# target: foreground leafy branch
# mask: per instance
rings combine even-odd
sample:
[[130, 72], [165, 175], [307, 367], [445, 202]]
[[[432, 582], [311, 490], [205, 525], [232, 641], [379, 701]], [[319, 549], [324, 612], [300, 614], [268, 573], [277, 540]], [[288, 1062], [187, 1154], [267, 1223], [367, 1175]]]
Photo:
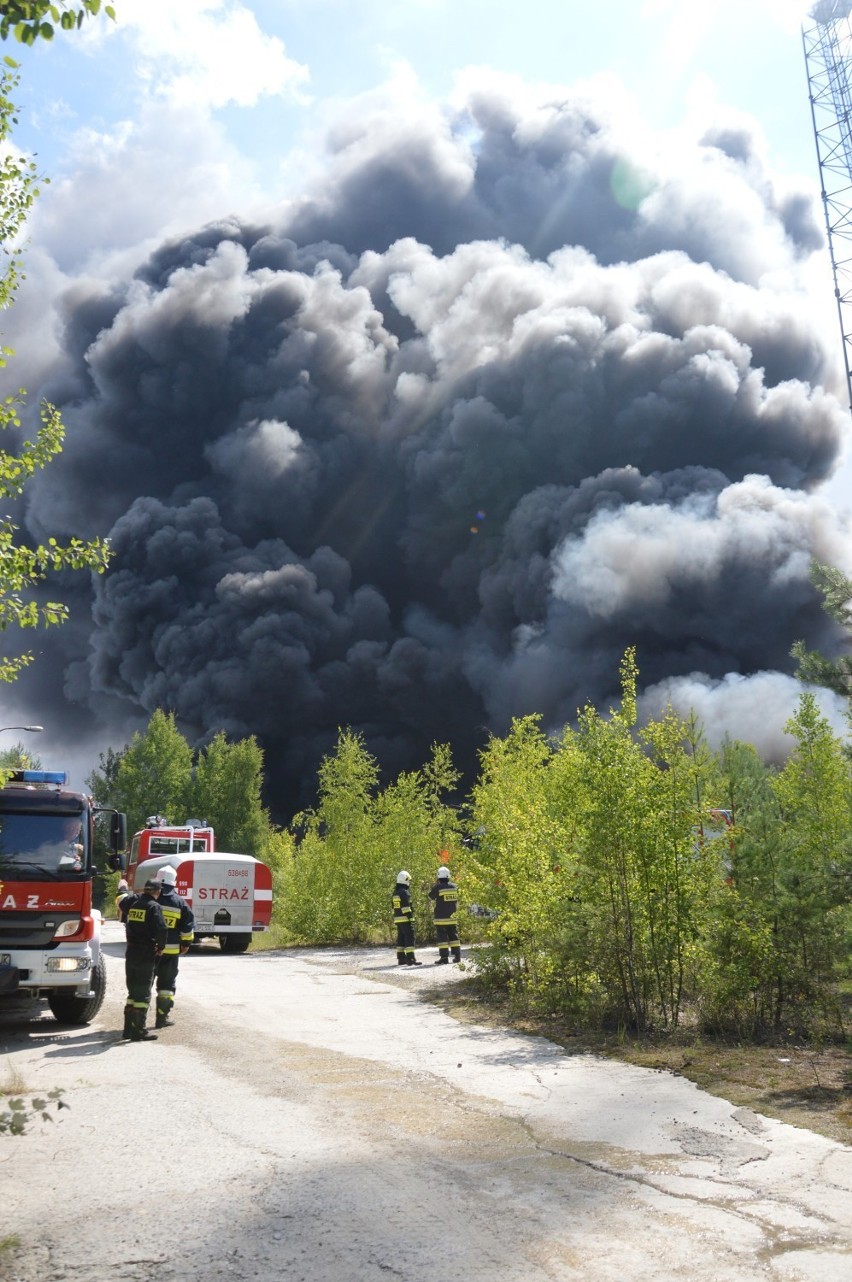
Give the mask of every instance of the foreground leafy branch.
[[[792, 656], [797, 662], [796, 675], [800, 680], [829, 689], [846, 698], [852, 697], [852, 657], [844, 654], [833, 660], [816, 651], [808, 650], [803, 641], [797, 641], [792, 648]], [[847, 642], [852, 638], [852, 580], [835, 567], [815, 561], [811, 564], [810, 575], [811, 581], [822, 594], [825, 612], [847, 632]]]
[[[77, 30], [87, 16], [96, 16], [102, 9], [101, 0], [83, 0], [79, 8], [69, 7], [64, 3], [56, 4], [46, 0], [0, 0], [0, 39], [6, 40], [11, 36], [20, 43], [30, 46], [40, 39], [49, 41], [53, 39], [56, 26], [65, 31]], [[105, 5], [102, 11], [114, 21], [115, 12], [111, 5]]]
[[0, 1134], [23, 1135], [31, 1121], [38, 1119], [51, 1122], [54, 1120], [50, 1112], [51, 1106], [58, 1110], [67, 1106], [61, 1098], [63, 1093], [62, 1088], [54, 1088], [45, 1097], [33, 1096], [28, 1100], [20, 1096], [8, 1098], [0, 1111]]
[[[40, 427], [31, 439], [25, 439], [16, 450], [0, 450], [0, 501], [7, 500], [12, 511], [0, 511], [0, 632], [11, 626], [23, 628], [61, 624], [69, 617], [65, 604], [50, 600], [40, 605], [30, 594], [54, 571], [87, 569], [102, 574], [109, 560], [108, 544], [101, 539], [85, 540], [73, 537], [63, 545], [51, 536], [44, 545], [33, 546], [20, 538], [20, 528], [12, 516], [13, 507], [21, 501], [26, 483], [62, 450], [65, 431], [57, 408], [43, 401], [40, 411]], [[0, 197], [0, 252], [6, 258], [0, 276], [0, 308], [10, 307], [22, 277], [20, 239], [27, 216], [38, 193], [37, 176], [33, 161], [14, 152], [9, 143], [12, 128], [16, 121], [16, 109], [11, 97], [20, 82], [15, 62], [7, 57], [0, 78], [0, 154]], [[25, 394], [22, 389], [0, 401], [0, 430], [10, 432], [20, 430]], [[0, 681], [10, 681], [33, 660], [31, 652], [12, 657], [0, 657]], [[0, 35], [11, 10], [39, 10], [48, 6], [21, 4], [16, 6], [0, 3]], [[12, 350], [0, 347], [0, 366], [4, 366]]]

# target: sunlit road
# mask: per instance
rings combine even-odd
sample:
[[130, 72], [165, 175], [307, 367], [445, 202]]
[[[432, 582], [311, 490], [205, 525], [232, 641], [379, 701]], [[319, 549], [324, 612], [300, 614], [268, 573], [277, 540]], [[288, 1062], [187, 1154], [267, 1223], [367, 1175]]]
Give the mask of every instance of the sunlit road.
[[62, 1086], [67, 1103], [54, 1125], [36, 1123], [25, 1138], [0, 1137], [1, 1236], [14, 1234], [21, 1245], [5, 1256], [6, 1278], [21, 1280], [287, 1279], [293, 1282], [434, 1282], [539, 1282], [548, 1279], [594, 1282], [755, 1282], [843, 1282], [852, 1276], [852, 1149], [736, 1108], [670, 1075], [567, 1054], [543, 1040], [460, 1023], [418, 995], [463, 976], [453, 967], [399, 971], [389, 951], [322, 950], [229, 957], [210, 947], [182, 959], [175, 1026], [150, 1045], [120, 1041], [123, 976], [121, 931], [107, 923], [110, 993], [100, 1017], [89, 1029], [61, 1030], [49, 1019], [3, 1027], [6, 1072], [33, 1091]]

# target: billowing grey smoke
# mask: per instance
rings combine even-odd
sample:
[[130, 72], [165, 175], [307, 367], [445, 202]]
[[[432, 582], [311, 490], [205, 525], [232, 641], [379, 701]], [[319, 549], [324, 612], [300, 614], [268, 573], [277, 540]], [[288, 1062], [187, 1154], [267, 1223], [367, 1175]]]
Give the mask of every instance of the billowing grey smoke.
[[57, 386], [70, 430], [66, 454], [42, 479], [29, 510], [30, 527], [111, 533], [116, 559], [62, 644], [32, 674], [53, 691], [61, 663], [68, 714], [132, 728], [158, 706], [174, 709], [183, 728], [200, 742], [218, 729], [261, 737], [276, 787], [271, 800], [279, 816], [310, 797], [317, 763], [342, 724], [357, 728], [390, 771], [421, 763], [432, 740], [451, 741], [468, 768], [488, 729], [502, 732], [513, 715], [540, 710], [551, 728], [574, 717], [579, 704], [613, 697], [622, 650], [636, 643], [643, 683], [672, 694], [679, 679], [698, 687], [767, 671], [787, 672], [794, 638], [823, 644], [829, 634], [807, 577], [810, 556], [849, 565], [849, 537], [815, 491], [836, 464], [847, 415], [822, 388], [833, 368], [799, 296], [768, 288], [820, 244], [814, 208], [800, 193], [777, 192], [743, 130], [711, 133], [668, 170], [631, 165], [606, 115], [577, 96], [525, 105], [484, 81], [457, 111], [411, 125], [386, 115], [341, 126], [325, 183], [263, 227], [226, 220], [155, 252], [131, 281], [109, 291], [80, 283], [64, 299], [67, 366]]

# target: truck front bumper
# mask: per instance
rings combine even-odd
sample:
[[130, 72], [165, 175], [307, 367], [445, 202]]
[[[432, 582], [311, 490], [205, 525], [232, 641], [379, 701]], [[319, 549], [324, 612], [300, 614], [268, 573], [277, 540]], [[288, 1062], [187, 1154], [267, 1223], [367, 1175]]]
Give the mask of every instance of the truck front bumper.
[[[0, 972], [17, 971], [17, 985], [11, 990], [23, 994], [36, 995], [38, 991], [62, 989], [82, 997], [89, 994], [94, 953], [88, 944], [63, 946], [49, 951], [28, 950], [24, 949], [0, 950]], [[8, 995], [10, 989], [2, 988], [3, 995]]]

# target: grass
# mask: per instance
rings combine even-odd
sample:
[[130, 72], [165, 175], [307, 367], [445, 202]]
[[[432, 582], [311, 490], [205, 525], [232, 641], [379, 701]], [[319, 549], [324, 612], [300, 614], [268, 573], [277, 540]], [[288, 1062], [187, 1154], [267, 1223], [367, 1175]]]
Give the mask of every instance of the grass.
[[12, 1253], [20, 1247], [21, 1242], [17, 1235], [12, 1234], [0, 1237], [0, 1282], [2, 1282], [12, 1276], [10, 1272], [13, 1264]]
[[27, 1087], [25, 1081], [17, 1067], [10, 1064], [6, 1066], [6, 1081], [0, 1084], [0, 1095], [12, 1096], [13, 1097], [21, 1096], [27, 1093]]

